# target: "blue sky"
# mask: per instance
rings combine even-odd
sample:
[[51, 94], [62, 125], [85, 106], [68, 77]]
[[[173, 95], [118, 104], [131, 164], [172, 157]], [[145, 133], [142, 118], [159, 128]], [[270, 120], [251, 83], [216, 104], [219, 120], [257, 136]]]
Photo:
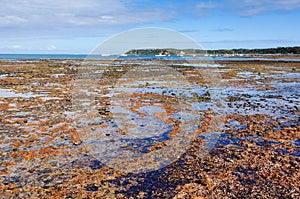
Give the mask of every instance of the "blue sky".
[[300, 0], [245, 0], [235, 1], [231, 0], [205, 1], [188, 0], [184, 1], [168, 0], [106, 0], [42, 0], [13, 0], [1, 0], [0, 15], [0, 53], [88, 53], [100, 43], [118, 33], [135, 28], [152, 27], [168, 28], [182, 33], [190, 37], [200, 44], [205, 49], [236, 48], [258, 48], [300, 45], [300, 28], [299, 24], [300, 14]]

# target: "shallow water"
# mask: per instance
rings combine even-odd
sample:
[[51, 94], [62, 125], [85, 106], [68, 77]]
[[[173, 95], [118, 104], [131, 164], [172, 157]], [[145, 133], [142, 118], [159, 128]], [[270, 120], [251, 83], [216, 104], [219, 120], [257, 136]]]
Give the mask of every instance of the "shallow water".
[[32, 92], [16, 93], [16, 92], [10, 89], [4, 89], [0, 88], [0, 98], [14, 98], [19, 97], [24, 98], [37, 97], [42, 95], [37, 95], [32, 93]]
[[[210, 167], [219, 163], [223, 165], [238, 164], [240, 168], [249, 163], [243, 161], [249, 156], [262, 153], [268, 148], [275, 157], [290, 158], [299, 157], [299, 138], [294, 129], [299, 126], [300, 92], [300, 74], [297, 68], [286, 66], [276, 66], [265, 64], [262, 66], [250, 65], [212, 64], [210, 68], [200, 64], [182, 65], [171, 63], [173, 69], [162, 71], [163, 64], [152, 60], [143, 61], [110, 64], [104, 63], [86, 63], [96, 71], [95, 78], [88, 81], [88, 86], [79, 86], [76, 93], [74, 89], [81, 79], [72, 73], [74, 66], [66, 66], [55, 63], [55, 67], [45, 67], [41, 73], [37, 68], [32, 75], [30, 66], [21, 68], [23, 64], [33, 64], [25, 62], [17, 66], [5, 68], [0, 77], [1, 84], [0, 93], [0, 165], [0, 186], [15, 186], [14, 190], [21, 192], [33, 187], [40, 191], [53, 190], [54, 195], [60, 192], [55, 187], [64, 186], [63, 191], [79, 190], [90, 193], [94, 190], [112, 190], [108, 186], [126, 195], [137, 187], [149, 194], [158, 189], [155, 184], [165, 180], [166, 187], [182, 177], [175, 173], [190, 171], [192, 175], [208, 171], [212, 172], [211, 168], [194, 171], [202, 157], [207, 157]], [[124, 164], [137, 166], [136, 171], [150, 171], [143, 174], [128, 174], [118, 171], [115, 166], [122, 166], [127, 169]], [[125, 71], [122, 67], [128, 65], [137, 65], [144, 62], [147, 67], [140, 69], [138, 75]], [[221, 75], [219, 79], [210, 78], [203, 79], [204, 69]], [[189, 150], [194, 142], [198, 142], [199, 148], [193, 154]], [[226, 154], [226, 150], [231, 151], [225, 159], [213, 159], [220, 154]], [[241, 159], [234, 159], [237, 152], [248, 151]], [[170, 179], [164, 175], [166, 170], [172, 170], [174, 178]], [[251, 176], [254, 169], [245, 169], [240, 172]], [[136, 186], [136, 176], [140, 177], [143, 182]], [[196, 163], [185, 169], [196, 156]], [[152, 74], [162, 73], [160, 77], [152, 78]], [[220, 166], [219, 173], [224, 173], [224, 166]], [[128, 187], [118, 185], [125, 181]], [[20, 69], [21, 73], [16, 73], [15, 69]], [[253, 153], [253, 149], [262, 151]], [[121, 67], [114, 70], [110, 67]], [[158, 161], [162, 165], [155, 165]], [[183, 73], [185, 78], [180, 78]], [[11, 80], [11, 76], [17, 77]], [[229, 179], [235, 179], [235, 175]], [[74, 65], [79, 63], [75, 60]], [[233, 170], [233, 174], [238, 172]]]

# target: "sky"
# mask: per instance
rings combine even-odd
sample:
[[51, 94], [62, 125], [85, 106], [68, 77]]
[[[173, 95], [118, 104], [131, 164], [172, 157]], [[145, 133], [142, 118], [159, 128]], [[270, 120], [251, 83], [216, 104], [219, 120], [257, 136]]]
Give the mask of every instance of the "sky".
[[286, 46], [300, 46], [300, 28], [299, 24], [300, 14], [300, 0], [241, 0], [237, 1], [231, 0], [187, 0], [183, 1], [171, 0], [61, 0], [0, 0], [0, 53], [89, 53], [98, 45], [110, 38], [122, 32], [138, 28], [154, 27], [161, 28], [167, 28], [183, 34], [192, 39], [205, 49], [259, 48]]

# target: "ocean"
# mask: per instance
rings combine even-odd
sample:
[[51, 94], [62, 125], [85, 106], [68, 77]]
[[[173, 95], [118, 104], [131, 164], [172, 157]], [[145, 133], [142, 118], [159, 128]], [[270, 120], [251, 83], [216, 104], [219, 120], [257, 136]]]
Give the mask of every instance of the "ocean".
[[271, 58], [249, 57], [224, 57], [220, 56], [216, 57], [205, 57], [199, 56], [201, 57], [195, 56], [196, 57], [190, 56], [161, 56], [147, 55], [139, 56], [135, 55], [123, 56], [114, 55], [108, 56], [95, 55], [83, 54], [0, 54], [0, 60], [5, 61], [21, 61], [26, 60], [35, 61], [47, 59], [52, 60], [69, 60], [80, 59], [78, 60], [85, 59], [97, 59], [101, 60], [110, 59], [153, 59], [176, 60], [213, 60], [220, 61], [224, 60], [233, 61], [251, 61], [255, 60], [274, 61], [283, 61], [296, 62], [300, 62], [300, 58]]
[[31, 60], [48, 59], [84, 59], [88, 56], [85, 54], [0, 54], [0, 60], [7, 60], [11, 61], [18, 60]]

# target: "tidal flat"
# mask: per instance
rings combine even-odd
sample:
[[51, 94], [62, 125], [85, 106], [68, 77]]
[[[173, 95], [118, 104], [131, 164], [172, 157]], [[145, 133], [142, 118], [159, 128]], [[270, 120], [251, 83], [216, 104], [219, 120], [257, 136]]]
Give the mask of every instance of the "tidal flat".
[[187, 60], [139, 59], [135, 60], [119, 59], [114, 60], [74, 60], [0, 61], [0, 198], [300, 198], [300, 61], [249, 60], [245, 59], [239, 61], [221, 60], [215, 61]]

